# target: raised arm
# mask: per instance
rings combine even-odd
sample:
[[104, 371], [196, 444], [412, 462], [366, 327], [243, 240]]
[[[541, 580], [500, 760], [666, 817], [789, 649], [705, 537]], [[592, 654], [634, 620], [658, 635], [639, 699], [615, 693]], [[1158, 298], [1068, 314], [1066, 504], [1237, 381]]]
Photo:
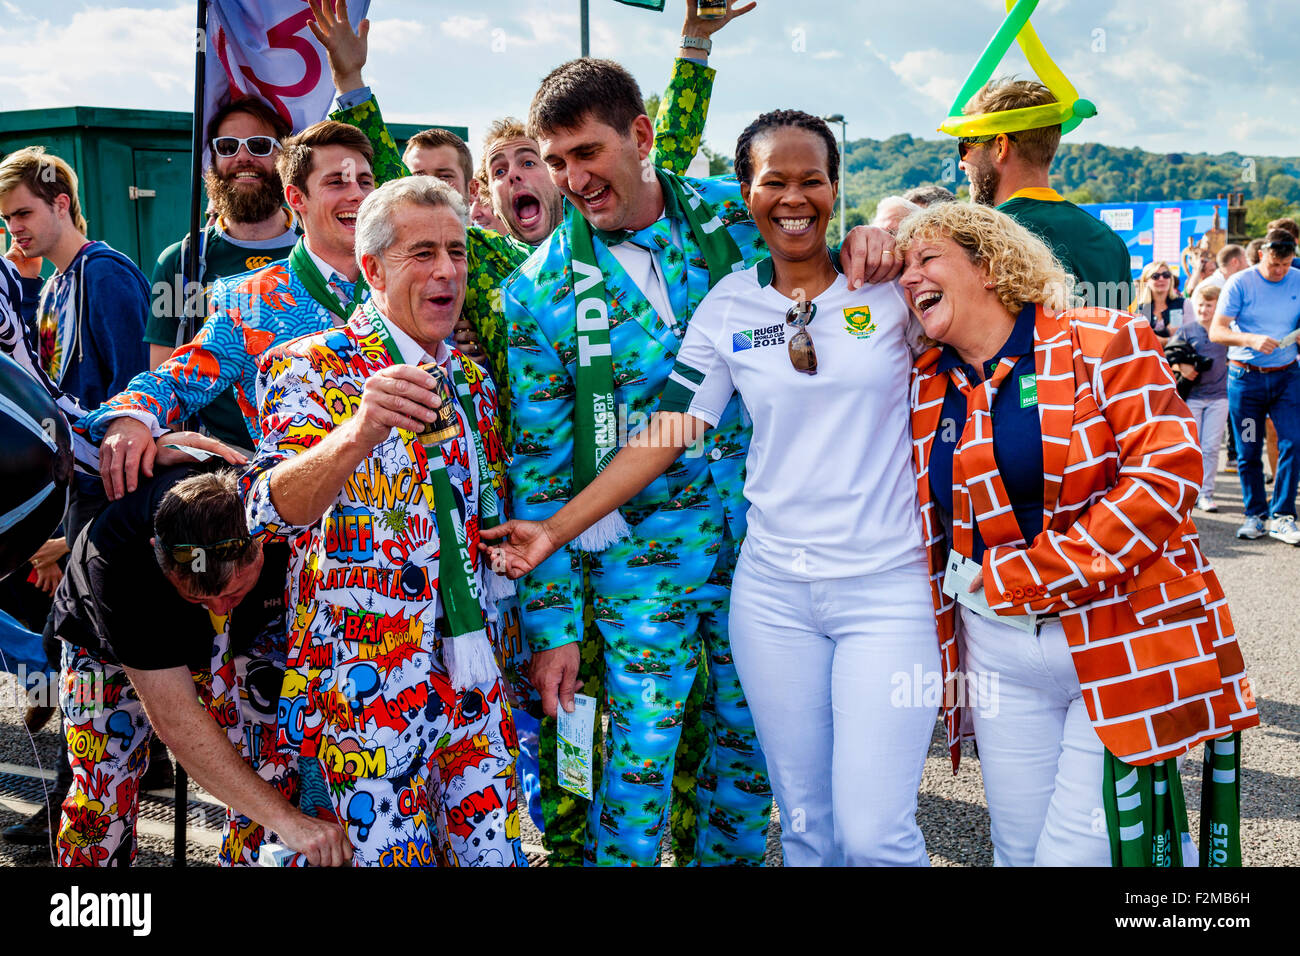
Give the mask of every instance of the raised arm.
[[250, 532], [276, 535], [315, 524], [336, 499], [346, 480], [395, 427], [417, 432], [436, 417], [433, 377], [414, 366], [400, 364], [384, 368], [366, 380], [360, 405], [352, 416], [335, 428], [331, 415], [310, 396], [307, 382], [313, 373], [307, 360], [297, 356], [285, 359], [277, 355], [265, 361], [257, 384], [264, 434], [249, 472], [244, 477]]
[[122, 390], [86, 416], [76, 428], [93, 441], [101, 441], [100, 470], [108, 497], [113, 501], [136, 488], [139, 474], [152, 475], [153, 439], [165, 431], [179, 428], [181, 423], [217, 398], [240, 377], [242, 350], [222, 343], [243, 343], [242, 332], [230, 311], [221, 307], [210, 316], [192, 342], [179, 349], [157, 369], [136, 374]]
[[362, 72], [368, 57], [369, 19], [363, 19], [355, 32], [351, 27], [346, 0], [309, 0], [313, 18], [307, 24], [326, 50], [335, 87], [339, 95], [339, 108], [331, 114], [330, 119], [354, 126], [367, 136], [374, 151], [371, 165], [377, 187], [390, 180], [409, 175], [396, 144], [384, 121], [375, 98], [364, 84]]
[[[708, 54], [701, 49], [682, 47], [675, 62], [655, 120], [654, 146], [649, 157], [650, 163], [682, 176], [701, 146], [716, 71], [708, 65]], [[709, 40], [729, 22], [751, 11], [757, 5], [753, 2], [731, 9], [724, 18], [706, 19], [698, 17], [696, 0], [687, 0], [682, 36]]]
[[529, 572], [600, 519], [624, 504], [666, 471], [686, 447], [702, 436], [709, 426], [709, 422], [681, 412], [656, 412], [647, 428], [632, 437], [594, 481], [553, 515], [539, 522], [513, 519], [498, 527], [481, 531], [481, 537], [487, 540], [507, 539], [497, 548], [482, 547], [492, 555], [494, 569], [515, 580]]
[[[531, 571], [561, 547], [646, 488], [672, 465], [683, 450], [694, 443], [719, 421], [735, 390], [730, 371], [713, 341], [730, 309], [730, 298], [715, 289], [696, 310], [657, 408], [648, 426], [630, 438], [596, 479], [557, 511], [534, 522], [514, 520], [496, 532], [483, 535], [492, 541], [509, 534], [509, 541], [493, 554], [494, 568], [515, 579]], [[529, 441], [518, 449], [527, 454], [533, 443]]]

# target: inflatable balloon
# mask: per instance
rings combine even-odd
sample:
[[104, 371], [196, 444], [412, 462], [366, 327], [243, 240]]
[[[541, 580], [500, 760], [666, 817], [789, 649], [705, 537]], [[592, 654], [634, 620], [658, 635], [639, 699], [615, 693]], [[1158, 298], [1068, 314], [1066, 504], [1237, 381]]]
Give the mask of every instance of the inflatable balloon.
[[[1006, 0], [1008, 15], [984, 51], [964, 83], [939, 131], [958, 137], [971, 137], [1013, 132], [1060, 124], [1063, 134], [1072, 131], [1085, 118], [1095, 116], [1097, 111], [1094, 103], [1079, 97], [1073, 86], [1045, 50], [1030, 20], [1040, 0]], [[1055, 96], [1058, 102], [1046, 105], [974, 115], [965, 115], [963, 111], [967, 103], [990, 79], [1014, 41], [1018, 42], [1026, 58], [1040, 80]]]
[[0, 579], [8, 575], [28, 560], [55, 531], [63, 518], [73, 471], [70, 430], [66, 420], [44, 388], [6, 355], [0, 354]]

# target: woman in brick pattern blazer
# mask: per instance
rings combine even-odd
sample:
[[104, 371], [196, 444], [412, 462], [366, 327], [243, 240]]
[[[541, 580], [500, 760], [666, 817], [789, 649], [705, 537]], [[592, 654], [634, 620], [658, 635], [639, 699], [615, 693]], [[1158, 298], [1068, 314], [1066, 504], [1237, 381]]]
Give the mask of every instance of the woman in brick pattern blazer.
[[[1182, 755], [1197, 744], [1259, 723], [1255, 703], [1222, 589], [1200, 548], [1190, 514], [1201, 481], [1202, 461], [1193, 422], [1148, 323], [1130, 314], [1095, 308], [1067, 309], [1067, 277], [1045, 245], [1008, 217], [983, 206], [953, 203], [927, 209], [904, 222], [898, 240], [907, 262], [902, 281], [909, 301], [936, 346], [917, 358], [911, 384], [914, 456], [945, 675], [945, 721], [955, 771], [964, 716], [969, 716], [977, 738], [998, 863], [1107, 864], [1108, 853], [1101, 815], [1102, 746], [1127, 763], [1140, 765]], [[982, 584], [988, 604], [999, 617], [1035, 615], [1036, 625], [1028, 632], [974, 612], [942, 593], [942, 581], [951, 548], [968, 557], [973, 546], [984, 549], [973, 592]], [[1027, 529], [1011, 506], [1026, 508], [1024, 474], [1002, 476], [999, 463], [1039, 440], [1022, 411], [1035, 403], [1041, 432], [1042, 522]], [[950, 511], [938, 504], [929, 471], [936, 448], [952, 457]], [[964, 420], [942, 416], [950, 387], [965, 393]], [[1019, 355], [1006, 353], [1018, 330], [1025, 346]], [[965, 706], [974, 686], [986, 691], [978, 706]], [[1019, 501], [1007, 501], [1007, 485], [1020, 489]], [[1015, 435], [997, 422], [1018, 422]]]

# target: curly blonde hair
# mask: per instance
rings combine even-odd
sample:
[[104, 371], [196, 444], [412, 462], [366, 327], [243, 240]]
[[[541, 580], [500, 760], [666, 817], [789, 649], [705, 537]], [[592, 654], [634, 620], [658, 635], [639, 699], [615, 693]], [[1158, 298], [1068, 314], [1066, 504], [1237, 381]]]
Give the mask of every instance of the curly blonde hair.
[[1014, 315], [1027, 303], [1043, 304], [1049, 311], [1060, 311], [1077, 304], [1071, 294], [1073, 281], [1044, 242], [1009, 216], [992, 208], [972, 203], [952, 202], [927, 207], [905, 219], [899, 227], [896, 249], [904, 255], [913, 243], [922, 240], [949, 239], [964, 250], [972, 262], [987, 268], [1002, 304]]

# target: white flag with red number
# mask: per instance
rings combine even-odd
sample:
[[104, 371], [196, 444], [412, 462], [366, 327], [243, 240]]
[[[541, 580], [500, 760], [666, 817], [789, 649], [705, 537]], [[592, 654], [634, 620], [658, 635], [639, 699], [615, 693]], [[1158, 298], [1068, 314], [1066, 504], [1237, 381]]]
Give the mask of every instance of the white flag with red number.
[[[312, 16], [307, 0], [208, 0], [208, 14], [205, 83], [205, 123], [225, 97], [260, 96], [288, 121], [295, 133], [327, 117], [335, 94], [326, 52], [307, 25]], [[367, 13], [370, 0], [354, 0], [349, 4], [350, 22], [355, 30]]]

